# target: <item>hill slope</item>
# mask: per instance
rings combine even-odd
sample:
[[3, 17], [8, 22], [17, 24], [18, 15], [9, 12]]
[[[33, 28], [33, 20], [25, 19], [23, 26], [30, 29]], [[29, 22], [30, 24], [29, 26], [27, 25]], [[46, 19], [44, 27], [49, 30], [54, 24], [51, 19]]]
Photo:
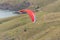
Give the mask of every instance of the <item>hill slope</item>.
[[[60, 40], [60, 8], [59, 10], [60, 6], [60, 3], [59, 5], [60, 1], [60, 0], [37, 0], [39, 1], [35, 0], [30, 0], [32, 1], [28, 0], [26, 1], [32, 4], [32, 5], [26, 8], [35, 9], [33, 10], [40, 9], [37, 13], [36, 11], [35, 14], [37, 19], [36, 23], [32, 23], [28, 15], [27, 14], [19, 15], [21, 16], [16, 16], [4, 19], [0, 19], [0, 40]], [[12, 0], [13, 5], [12, 3], [13, 6], [15, 2], [15, 1]], [[23, 1], [25, 0], [20, 1], [23, 3], [25, 3]], [[4, 4], [5, 1], [2, 1], [1, 4], [3, 2]], [[7, 0], [6, 0], [6, 3], [8, 1], [9, 4], [9, 1]], [[36, 7], [40, 6], [39, 7], [39, 8]], [[47, 12], [52, 12], [50, 13]], [[23, 7], [25, 7], [24, 5]], [[0, 1], [1, 1], [2, 0], [0, 0]], [[16, 0], [16, 1], [17, 1], [18, 0]], [[11, 3], [11, 0], [10, 2]], [[17, 3], [18, 5], [18, 2]], [[21, 5], [21, 7], [22, 7], [22, 6]], [[43, 11], [40, 11], [41, 10]]]
[[[58, 30], [60, 27], [60, 12], [56, 13], [58, 12], [54, 13], [40, 12], [36, 12], [37, 20], [37, 22], [36, 23], [32, 23], [29, 18], [28, 16], [24, 15], [21, 16], [17, 18], [13, 19], [12, 19], [1, 24], [0, 25], [0, 29], [1, 27], [0, 32], [0, 37], [1, 39], [0, 40], [12, 40], [12, 39], [16, 40], [14, 39], [19, 40], [43, 40], [44, 38], [44, 40], [48, 38], [45, 38], [45, 36], [51, 38], [49, 39], [54, 39], [49, 36], [46, 35], [51, 35], [54, 37], [55, 39], [54, 35], [58, 36], [56, 35], [57, 33], [59, 36], [60, 34], [58, 34], [60, 31]], [[56, 30], [56, 34], [54, 34], [53, 36], [51, 33], [53, 30], [54, 32], [52, 33], [55, 33], [55, 29]], [[57, 37], [56, 39], [58, 39]], [[37, 13], [38, 13], [38, 14], [37, 15]], [[53, 15], [54, 15], [54, 16], [53, 17]], [[58, 17], [58, 15], [59, 15], [59, 16]], [[22, 18], [22, 16], [23, 16], [23, 17]], [[51, 17], [50, 18], [50, 16], [51, 16]], [[8, 19], [7, 18], [7, 20], [8, 20]], [[56, 19], [58, 20], [55, 20]], [[23, 37], [24, 37], [24, 38], [23, 39]]]
[[57, 1], [53, 3], [49, 4], [43, 8], [44, 11], [51, 12], [60, 12], [60, 0]]

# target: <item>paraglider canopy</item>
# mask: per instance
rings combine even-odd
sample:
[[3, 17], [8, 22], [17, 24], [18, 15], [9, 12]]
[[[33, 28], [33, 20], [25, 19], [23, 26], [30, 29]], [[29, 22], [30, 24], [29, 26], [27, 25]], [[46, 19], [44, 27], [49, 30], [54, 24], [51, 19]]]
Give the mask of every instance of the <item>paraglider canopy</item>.
[[28, 9], [22, 9], [24, 10], [19, 10], [19, 12], [26, 12], [30, 17], [33, 23], [34, 22], [36, 21], [35, 14], [32, 10]]

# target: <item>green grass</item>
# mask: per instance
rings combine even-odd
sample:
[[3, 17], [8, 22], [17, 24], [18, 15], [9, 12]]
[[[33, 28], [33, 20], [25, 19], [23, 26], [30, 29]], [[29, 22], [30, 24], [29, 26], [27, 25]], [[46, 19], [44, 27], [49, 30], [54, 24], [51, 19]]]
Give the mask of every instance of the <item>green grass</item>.
[[[3, 38], [5, 38], [5, 40], [6, 40], [6, 38], [10, 38], [10, 37], [13, 38], [14, 37], [15, 38], [16, 37], [18, 39], [17, 37], [19, 37], [20, 38], [20, 40], [30, 40], [31, 39], [31, 40], [39, 40], [41, 38], [45, 36], [46, 33], [48, 34], [50, 32], [55, 28], [60, 26], [60, 21], [57, 20], [57, 21], [53, 21], [53, 22], [46, 22], [44, 21], [44, 16], [46, 16], [47, 14], [51, 14], [47, 12], [43, 12], [43, 11], [42, 12], [37, 12], [35, 13], [37, 20], [36, 23], [32, 23], [32, 22], [27, 14], [26, 15], [23, 15], [17, 18], [12, 19], [1, 24], [0, 24], [0, 35], [2, 32], [4, 35], [2, 35], [0, 37], [3, 36]], [[50, 17], [47, 17], [50, 18]], [[26, 30], [26, 31], [23, 31]], [[4, 37], [4, 36], [6, 36]], [[7, 36], [9, 36], [7, 37]], [[57, 16], [56, 16], [57, 17]], [[55, 17], [54, 17], [55, 18]], [[48, 32], [48, 33], [47, 32]], [[24, 37], [24, 38], [23, 37]], [[33, 37], [33, 38], [32, 38]]]
[[[35, 23], [32, 23], [31, 19], [29, 17], [27, 14], [21, 15], [20, 16], [10, 17], [10, 18], [6, 18], [6, 19], [0, 19], [0, 37], [1, 39], [0, 40], [12, 40], [12, 39], [15, 39], [15, 40], [44, 40], [44, 39], [47, 39], [47, 37], [49, 38], [51, 34], [52, 39], [54, 38], [55, 39], [55, 37], [54, 37], [56, 34], [58, 34], [60, 31], [58, 31], [59, 28], [60, 28], [60, 15], [59, 15], [60, 14], [60, 4], [59, 3], [60, 3], [60, 0], [39, 0], [37, 1], [37, 0], [35, 0], [35, 1], [34, 0], [28, 0], [30, 3], [33, 3], [33, 5], [30, 6], [34, 6], [32, 8], [29, 9], [33, 9], [36, 8], [37, 6], [40, 6], [41, 9], [42, 9], [42, 11], [41, 10], [37, 12], [35, 12], [35, 15], [36, 15], [36, 22]], [[14, 4], [18, 4], [19, 2], [22, 2], [23, 0], [16, 0], [17, 2], [15, 3], [15, 1], [12, 1], [12, 2], [8, 2], [11, 3], [13, 6]], [[6, 1], [5, 2], [7, 2], [8, 0]], [[52, 12], [51, 14], [50, 12]], [[24, 30], [26, 30], [25, 32]], [[2, 3], [3, 1], [2, 2], [0, 1]], [[18, 1], [20, 1], [18, 2]], [[45, 11], [43, 12], [43, 11]], [[57, 12], [55, 13], [55, 12]], [[57, 33], [55, 34], [55, 33]], [[59, 35], [60, 36], [60, 34]], [[33, 2], [34, 1], [34, 2]], [[47, 12], [46, 12], [47, 11]], [[55, 30], [55, 31], [54, 31]], [[57, 31], [56, 30], [57, 30]], [[49, 36], [48, 36], [49, 35]], [[57, 37], [57, 36], [56, 36]], [[51, 38], [50, 39], [51, 39]]]
[[43, 11], [52, 12], [60, 12], [60, 0], [57, 0], [57, 1], [50, 4], [49, 4], [42, 9]]

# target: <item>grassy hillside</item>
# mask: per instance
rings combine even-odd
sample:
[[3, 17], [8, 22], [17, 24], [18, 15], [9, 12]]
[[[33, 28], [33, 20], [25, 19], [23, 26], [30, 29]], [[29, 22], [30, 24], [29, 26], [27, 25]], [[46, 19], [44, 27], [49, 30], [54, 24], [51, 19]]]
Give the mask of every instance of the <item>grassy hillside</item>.
[[36, 6], [40, 6], [40, 8], [45, 6], [58, 0], [37, 0], [39, 1], [35, 0], [28, 0], [31, 4], [32, 2], [32, 5]]
[[[40, 10], [48, 12], [60, 12], [60, 0], [37, 0], [39, 1], [35, 0], [31, 0], [30, 3], [32, 3], [31, 9], [38, 10]], [[33, 3], [33, 1], [34, 1], [34, 2]]]
[[35, 0], [29, 0], [31, 1], [27, 0], [32, 4], [30, 7], [30, 9], [34, 9], [34, 10], [38, 9], [42, 10], [41, 9], [48, 5], [53, 3], [57, 1], [58, 0], [37, 0], [39, 1]]
[[[50, 39], [53, 39], [52, 37], [46, 35], [51, 35], [51, 31], [54, 31], [53, 33], [55, 33], [55, 31], [54, 30], [56, 30], [56, 34], [58, 34], [59, 33], [59, 30], [58, 29], [60, 27], [60, 12], [59, 12], [58, 13], [56, 12], [56, 13], [47, 13], [47, 12], [36, 12], [36, 17], [37, 17], [37, 20], [36, 23], [32, 23], [29, 17], [28, 17], [28, 15], [23, 15], [17, 18], [15, 18], [5, 22], [4, 23], [0, 24], [0, 38], [1, 38], [1, 40], [12, 40], [13, 38], [14, 40], [16, 39], [16, 40], [43, 40], [44, 39], [44, 40], [48, 38], [45, 38], [45, 36], [50, 38]], [[52, 35], [55, 38], [54, 35], [56, 35], [54, 34], [54, 35]], [[56, 39], [58, 39], [57, 37]], [[52, 16], [50, 17], [50, 16]], [[54, 15], [54, 16], [53, 15]], [[23, 16], [23, 17], [22, 17]], [[8, 20], [8, 19], [7, 20]], [[56, 19], [56, 20], [55, 19]], [[57, 35], [56, 36], [57, 36]]]
[[[28, 7], [28, 8], [36, 10], [37, 9], [41, 9], [37, 12], [35, 12], [36, 18], [37, 19], [35, 23], [32, 23], [32, 22], [28, 15], [26, 14], [22, 14], [19, 16], [15, 16], [3, 19], [0, 19], [0, 40], [60, 40], [60, 3], [59, 5], [60, 1], [60, 0], [37, 0], [39, 1], [35, 0], [28, 0], [26, 1], [32, 4], [32, 5]], [[15, 4], [18, 4], [20, 2], [21, 2], [23, 2], [20, 4], [24, 4], [24, 1], [23, 3], [24, 0], [21, 1], [22, 0], [20, 0], [19, 1], [19, 2], [18, 1], [18, 0], [16, 0], [14, 1], [15, 0], [9, 0], [3, 1], [1, 2], [1, 0], [0, 1], [1, 4], [2, 3], [7, 2], [12, 4], [13, 6], [15, 2], [15, 1], [18, 3]], [[27, 7], [25, 6], [23, 5], [23, 7]], [[22, 7], [22, 6], [21, 5], [21, 7]], [[38, 6], [39, 6], [39, 7], [38, 8]], [[50, 14], [50, 12], [51, 12], [51, 13]]]
[[43, 8], [44, 11], [51, 12], [60, 12], [60, 0], [57, 1], [48, 5]]

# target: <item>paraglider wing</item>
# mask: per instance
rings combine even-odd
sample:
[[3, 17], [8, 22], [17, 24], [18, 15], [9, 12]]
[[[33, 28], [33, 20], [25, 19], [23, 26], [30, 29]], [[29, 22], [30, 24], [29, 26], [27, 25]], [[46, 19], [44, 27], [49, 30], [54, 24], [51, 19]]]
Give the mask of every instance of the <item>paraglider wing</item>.
[[23, 9], [25, 10], [19, 10], [19, 12], [26, 12], [30, 17], [32, 21], [33, 22], [37, 21], [36, 20], [34, 12], [28, 9]]

